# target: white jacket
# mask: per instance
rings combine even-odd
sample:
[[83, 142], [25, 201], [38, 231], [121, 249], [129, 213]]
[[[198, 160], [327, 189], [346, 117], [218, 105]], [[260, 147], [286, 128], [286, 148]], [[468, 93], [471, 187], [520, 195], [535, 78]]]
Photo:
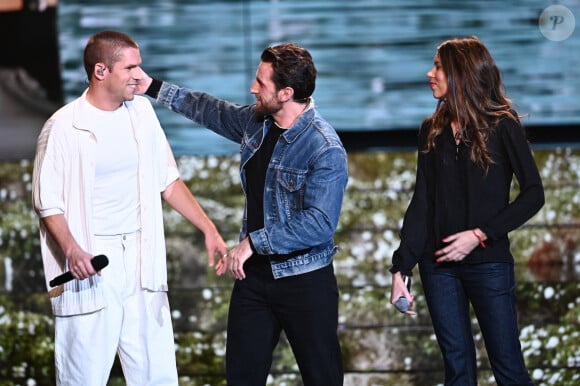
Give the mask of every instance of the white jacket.
[[[63, 213], [75, 240], [87, 252], [95, 254], [93, 246], [92, 194], [94, 185], [96, 138], [92, 130], [92, 121], [85, 90], [82, 96], [58, 110], [45, 124], [38, 139], [33, 176], [33, 205], [40, 218]], [[133, 101], [123, 103], [128, 110], [137, 144], [139, 161], [139, 187], [141, 230], [141, 288], [153, 291], [167, 291], [167, 270], [161, 194], [179, 175], [174, 157], [151, 103], [145, 97], [135, 96]], [[40, 227], [41, 248], [46, 282], [54, 314], [58, 316], [72, 315], [93, 312], [106, 306], [102, 293], [101, 277], [97, 275], [81, 281], [75, 280], [51, 289], [48, 282], [68, 269], [65, 256], [41, 222]]]

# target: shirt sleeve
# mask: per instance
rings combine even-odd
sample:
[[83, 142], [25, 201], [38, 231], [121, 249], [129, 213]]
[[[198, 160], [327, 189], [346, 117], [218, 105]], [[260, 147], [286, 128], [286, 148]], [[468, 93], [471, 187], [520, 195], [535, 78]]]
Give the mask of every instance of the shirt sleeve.
[[159, 87], [157, 94], [156, 101], [158, 104], [162, 105], [196, 123], [211, 130], [220, 135], [236, 143], [241, 144], [248, 127], [253, 127], [257, 124], [261, 126], [263, 118], [255, 115], [253, 109], [253, 105], [240, 105], [223, 99], [217, 98], [207, 93], [190, 89], [165, 82], [160, 85], [155, 81], [151, 86], [151, 90], [148, 91], [148, 95], [156, 94], [154, 88]]
[[33, 205], [40, 218], [65, 213], [65, 206], [63, 190], [64, 186], [63, 171], [65, 167], [64, 157], [65, 151], [60, 145], [57, 126], [57, 120], [53, 115], [45, 124], [38, 138], [33, 177]]
[[152, 82], [146, 91], [145, 94], [149, 96], [154, 99], [157, 99], [160, 90], [163, 82], [157, 79], [153, 78]]
[[421, 150], [426, 139], [426, 133], [427, 129], [424, 125], [421, 130], [418, 148], [418, 156], [415, 187], [412, 198], [404, 216], [402, 228], [400, 234], [400, 245], [393, 255], [391, 273], [400, 272], [405, 275], [412, 276], [412, 270], [417, 263], [425, 247], [427, 236], [428, 191], [427, 190], [426, 165], [426, 155]]
[[495, 216], [480, 227], [490, 240], [496, 239], [519, 227], [537, 213], [544, 204], [545, 199], [542, 181], [529, 144], [524, 131], [520, 124], [512, 119], [504, 118], [497, 127], [497, 134], [506, 154], [511, 167], [519, 185], [519, 192], [514, 200]]

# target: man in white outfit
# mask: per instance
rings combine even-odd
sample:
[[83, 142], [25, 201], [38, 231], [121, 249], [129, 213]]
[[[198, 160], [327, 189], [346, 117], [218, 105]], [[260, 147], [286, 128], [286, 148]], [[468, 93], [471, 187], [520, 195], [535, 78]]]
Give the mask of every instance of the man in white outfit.
[[[227, 247], [217, 230], [179, 176], [174, 157], [150, 102], [145, 97], [135, 96], [135, 88], [143, 73], [138, 44], [129, 36], [118, 32], [104, 31], [90, 37], [84, 52], [84, 63], [89, 81], [88, 89], [77, 99], [60, 109], [47, 121], [39, 135], [33, 175], [33, 204], [40, 218], [41, 247], [47, 286], [55, 318], [55, 360], [57, 385], [105, 386], [117, 353], [128, 385], [178, 385], [172, 324], [167, 293], [166, 255], [162, 211], [162, 198], [203, 233], [211, 267], [214, 263], [214, 255], [225, 256]], [[99, 253], [108, 256], [109, 266], [96, 273], [90, 261]], [[48, 281], [68, 270], [75, 279], [51, 289]]]

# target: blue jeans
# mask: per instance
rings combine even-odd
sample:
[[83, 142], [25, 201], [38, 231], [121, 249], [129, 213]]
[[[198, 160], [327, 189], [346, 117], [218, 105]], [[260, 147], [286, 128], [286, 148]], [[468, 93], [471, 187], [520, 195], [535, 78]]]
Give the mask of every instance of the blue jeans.
[[256, 386], [265, 385], [272, 361], [272, 353], [278, 342], [282, 330], [286, 334], [302, 376], [303, 386], [339, 386], [343, 384], [342, 356], [337, 333], [338, 321], [338, 293], [337, 284], [332, 265], [304, 274], [277, 279], [273, 278], [270, 265], [267, 261], [257, 266], [245, 263], [246, 278], [235, 282], [231, 298], [228, 319], [226, 351], [226, 371], [228, 386]]
[[477, 386], [476, 361], [476, 353], [471, 326], [470, 302], [476, 315], [484, 340], [493, 373], [498, 386], [533, 385], [526, 368], [521, 350], [517, 321], [514, 267], [511, 263], [450, 264], [443, 266], [433, 266], [429, 263], [422, 263], [420, 267], [421, 279], [434, 329], [443, 356], [445, 367], [445, 386]]

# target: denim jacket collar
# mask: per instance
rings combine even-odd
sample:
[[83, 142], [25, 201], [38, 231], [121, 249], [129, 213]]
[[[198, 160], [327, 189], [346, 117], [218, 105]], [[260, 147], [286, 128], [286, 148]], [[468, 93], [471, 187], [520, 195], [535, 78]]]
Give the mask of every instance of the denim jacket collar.
[[[315, 117], [314, 103], [314, 99], [311, 97], [305, 109], [291, 127], [284, 132], [282, 136], [286, 141], [288, 143], [293, 143], [312, 123]], [[267, 123], [264, 128], [264, 138], [268, 128], [270, 124], [275, 124], [271, 116], [267, 117]]]

